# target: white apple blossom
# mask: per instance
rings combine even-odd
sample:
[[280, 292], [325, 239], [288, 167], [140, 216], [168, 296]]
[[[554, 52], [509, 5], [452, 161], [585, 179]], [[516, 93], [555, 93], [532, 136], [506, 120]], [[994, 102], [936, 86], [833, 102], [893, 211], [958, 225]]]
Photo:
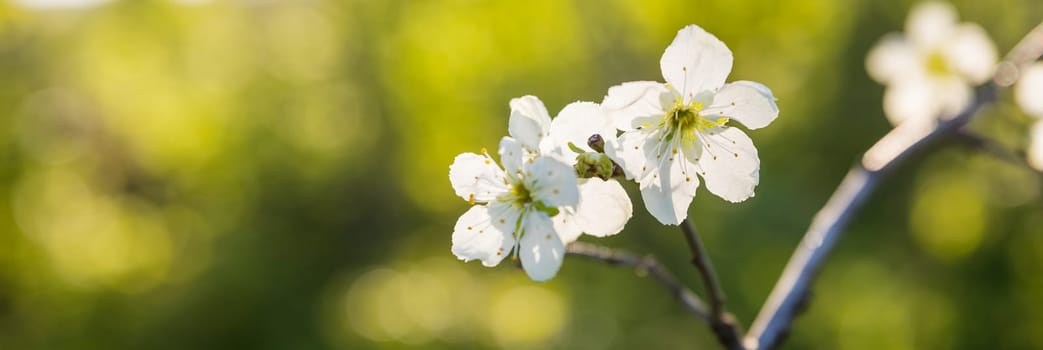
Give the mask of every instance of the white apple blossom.
[[997, 59], [995, 46], [981, 27], [973, 23], [957, 23], [957, 12], [951, 4], [936, 2], [927, 2], [914, 6], [905, 24], [905, 34], [892, 33], [885, 36], [868, 54], [866, 68], [871, 78], [887, 86], [884, 97], [884, 110], [886, 116], [895, 126], [908, 119], [931, 120], [935, 118], [954, 116], [973, 101], [973, 86], [983, 83], [992, 76]]
[[723, 42], [696, 25], [690, 25], [680, 30], [661, 58], [660, 64], [665, 83], [645, 81], [629, 82], [610, 88], [601, 106], [623, 133], [605, 152], [623, 167], [627, 177], [638, 182], [647, 210], [663, 224], [677, 225], [684, 220], [699, 183], [697, 175], [702, 177], [709, 191], [730, 202], [740, 202], [754, 195], [754, 189], [759, 181], [759, 160], [757, 151], [749, 137], [730, 122], [735, 121], [750, 129], [757, 129], [768, 125], [779, 115], [772, 92], [762, 84], [746, 81], [740, 81], [724, 84], [732, 66], [732, 53]]
[[[574, 167], [580, 154], [571, 149], [570, 144], [585, 152], [597, 153], [586, 143], [592, 135], [599, 135], [610, 142], [615, 139], [616, 129], [594, 102], [574, 102], [562, 109], [552, 121], [543, 103], [535, 96], [525, 96], [511, 100], [510, 134], [518, 139], [522, 146], [524, 157], [528, 159], [541, 155], [555, 157]], [[574, 208], [564, 208], [559, 216], [555, 217], [555, 226], [565, 244], [575, 241], [583, 232], [599, 238], [619, 233], [632, 216], [632, 204], [624, 189], [616, 180], [592, 177], [578, 179], [580, 196], [578, 205]], [[604, 162], [611, 169], [611, 161], [605, 157]]]
[[1043, 171], [1043, 62], [1037, 62], [1024, 70], [1015, 88], [1015, 99], [1018, 104], [1025, 113], [1038, 119], [1031, 128], [1030, 135], [1030, 143], [1027, 153], [1029, 163], [1034, 167]]
[[523, 162], [522, 148], [518, 141], [506, 136], [500, 143], [500, 157], [506, 171], [496, 164], [488, 154], [463, 153], [457, 156], [450, 168], [449, 178], [457, 195], [474, 205], [457, 220], [452, 237], [452, 252], [461, 260], [468, 261], [478, 259], [486, 266], [495, 266], [513, 250], [529, 277], [536, 281], [547, 281], [558, 272], [565, 254], [565, 244], [556, 232], [552, 219], [562, 210], [575, 207], [580, 199], [576, 176], [573, 168], [555, 158], [539, 156]]

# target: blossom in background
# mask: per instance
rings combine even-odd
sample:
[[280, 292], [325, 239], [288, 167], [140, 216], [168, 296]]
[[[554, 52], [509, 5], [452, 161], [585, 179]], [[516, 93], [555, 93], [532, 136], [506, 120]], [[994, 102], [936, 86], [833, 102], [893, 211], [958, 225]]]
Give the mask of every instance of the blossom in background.
[[606, 149], [606, 153], [622, 166], [628, 178], [638, 181], [646, 209], [663, 224], [677, 225], [687, 217], [687, 209], [695, 195], [700, 175], [711, 193], [731, 202], [740, 202], [754, 195], [754, 189], [759, 181], [759, 160], [757, 151], [749, 137], [733, 125], [733, 120], [752, 130], [769, 125], [779, 115], [772, 92], [762, 84], [746, 81], [724, 83], [732, 67], [732, 53], [723, 42], [696, 25], [690, 25], [680, 30], [661, 58], [660, 64], [665, 83], [645, 81], [629, 82], [610, 88], [602, 104], [603, 109], [623, 134]]
[[611, 174], [611, 160], [586, 144], [592, 135], [598, 135], [604, 140], [614, 141], [617, 131], [595, 102], [574, 102], [562, 109], [552, 121], [543, 103], [536, 96], [525, 96], [510, 100], [511, 114], [509, 122], [509, 131], [512, 137], [518, 138], [524, 159], [532, 159], [541, 155], [555, 157], [574, 167], [583, 159], [590, 166], [607, 166], [609, 175], [604, 179], [588, 174], [578, 180], [580, 196], [578, 204], [575, 208], [564, 208], [559, 216], [554, 218], [555, 227], [566, 244], [576, 240], [583, 233], [598, 237], [613, 235], [620, 232], [632, 215], [632, 204], [624, 189], [616, 180], [608, 178]]
[[452, 251], [461, 261], [480, 260], [484, 266], [495, 266], [512, 251], [520, 258], [522, 266], [530, 278], [536, 281], [547, 281], [556, 274], [565, 255], [565, 245], [555, 228], [552, 219], [564, 209], [575, 207], [580, 199], [576, 176], [573, 168], [553, 157], [538, 156], [529, 161], [523, 161], [522, 148], [518, 141], [509, 136], [501, 140], [500, 155], [503, 169], [487, 154], [464, 153], [457, 156], [450, 168], [449, 177], [456, 194], [473, 205], [456, 223], [452, 237]]
[[1035, 63], [1027, 68], [1023, 73], [1015, 88], [1015, 97], [1016, 101], [1023, 111], [1032, 116], [1041, 119], [1034, 123], [1031, 129], [1030, 136], [1030, 144], [1027, 152], [1029, 163], [1034, 167], [1043, 171], [1043, 63]]
[[913, 7], [907, 19], [904, 34], [892, 33], [887, 35], [869, 52], [866, 63], [867, 70], [871, 78], [885, 85], [884, 106], [885, 115], [895, 125], [907, 120], [928, 120], [940, 117], [954, 116], [973, 101], [973, 86], [981, 84], [988, 80], [993, 73], [997, 58], [996, 48], [984, 30], [975, 23], [957, 23], [957, 12], [951, 4], [936, 2], [926, 2]]

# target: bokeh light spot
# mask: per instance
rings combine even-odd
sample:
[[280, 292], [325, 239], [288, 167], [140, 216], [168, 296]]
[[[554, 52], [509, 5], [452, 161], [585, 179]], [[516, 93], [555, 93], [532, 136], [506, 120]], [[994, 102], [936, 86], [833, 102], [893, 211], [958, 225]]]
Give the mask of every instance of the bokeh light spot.
[[920, 184], [911, 209], [911, 229], [917, 243], [931, 255], [944, 260], [953, 260], [961, 258], [976, 250], [984, 238], [987, 216], [983, 195], [978, 184], [959, 174], [934, 174]]
[[551, 337], [557, 334], [563, 327], [568, 316], [568, 308], [563, 299], [560, 295], [545, 288], [530, 285], [511, 288], [496, 296], [489, 311], [489, 321], [492, 333], [498, 343], [508, 348], [536, 344], [547, 341]]

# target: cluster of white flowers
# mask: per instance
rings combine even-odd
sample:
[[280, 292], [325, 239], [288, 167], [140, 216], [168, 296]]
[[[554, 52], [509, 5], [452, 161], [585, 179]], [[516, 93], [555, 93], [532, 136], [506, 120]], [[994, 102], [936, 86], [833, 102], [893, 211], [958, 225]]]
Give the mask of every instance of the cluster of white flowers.
[[758, 83], [743, 81], [724, 84], [732, 66], [732, 53], [719, 39], [693, 24], [680, 30], [661, 58], [661, 69], [666, 83], [638, 81], [611, 87], [602, 103], [576, 102], [569, 104], [552, 120], [540, 99], [529, 95], [510, 101], [509, 136], [502, 139], [499, 149], [500, 167], [487, 152], [460, 154], [450, 167], [450, 180], [457, 194], [474, 206], [458, 219], [452, 238], [452, 252], [462, 261], [479, 260], [486, 266], [494, 266], [513, 252], [531, 279], [542, 282], [554, 277], [561, 265], [566, 245], [585, 233], [599, 238], [619, 233], [632, 215], [632, 203], [617, 178], [637, 181], [647, 210], [663, 224], [676, 225], [685, 219], [701, 177], [711, 193], [735, 203], [752, 197], [759, 180], [759, 158], [751, 140], [730, 122], [735, 121], [750, 129], [765, 127], [777, 117], [778, 109], [770, 89]]
[[957, 23], [957, 12], [951, 4], [936, 2], [925, 2], [914, 7], [907, 18], [905, 34], [889, 33], [869, 53], [865, 66], [871, 78], [887, 86], [884, 97], [884, 113], [895, 126], [907, 120], [921, 121], [954, 116], [973, 102], [973, 86], [983, 83], [992, 76], [997, 59], [996, 49], [984, 30], [975, 23]]
[[[932, 123], [939, 118], [952, 117], [974, 102], [973, 87], [984, 83], [992, 77], [997, 63], [997, 54], [994, 44], [983, 29], [975, 23], [957, 23], [958, 14], [951, 4], [939, 2], [924, 2], [913, 7], [906, 21], [904, 34], [892, 33], [885, 36], [870, 52], [866, 61], [866, 68], [871, 78], [887, 86], [884, 97], [884, 113], [894, 125], [909, 121]], [[1026, 114], [1040, 119], [1030, 129], [1030, 144], [1027, 152], [1029, 164], [1043, 171], [1043, 63], [1038, 62], [1021, 71], [1015, 92], [1015, 100]]]

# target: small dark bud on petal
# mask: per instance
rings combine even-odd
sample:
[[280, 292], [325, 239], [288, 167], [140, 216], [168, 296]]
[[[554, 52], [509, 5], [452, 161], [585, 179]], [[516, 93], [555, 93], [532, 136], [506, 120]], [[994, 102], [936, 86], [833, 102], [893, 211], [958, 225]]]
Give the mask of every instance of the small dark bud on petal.
[[604, 153], [604, 146], [605, 142], [601, 135], [595, 134], [588, 138], [587, 144], [594, 150], [599, 153]]

